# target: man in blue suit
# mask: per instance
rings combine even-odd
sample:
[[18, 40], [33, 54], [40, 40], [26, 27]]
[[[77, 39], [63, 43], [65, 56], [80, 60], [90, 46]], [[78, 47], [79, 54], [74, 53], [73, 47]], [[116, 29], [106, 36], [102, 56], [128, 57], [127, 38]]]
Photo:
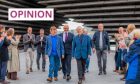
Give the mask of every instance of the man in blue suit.
[[110, 45], [108, 33], [104, 31], [104, 26], [101, 22], [98, 26], [98, 31], [96, 32], [95, 33], [93, 37], [93, 44], [96, 45], [92, 47], [95, 47], [93, 49], [93, 51], [94, 53], [96, 48], [97, 59], [98, 59], [99, 74], [97, 75], [102, 75], [102, 71], [106, 76], [106, 70], [107, 56], [107, 52], [108, 50], [110, 54]]
[[71, 72], [71, 62], [72, 54], [71, 56], [72, 50], [72, 43], [74, 35], [75, 34], [70, 33], [69, 31], [69, 27], [66, 23], [63, 28], [64, 30], [64, 32], [59, 35], [63, 38], [63, 42], [65, 53], [64, 52], [65, 58], [61, 60], [62, 65], [62, 69], [64, 76], [63, 78], [67, 80], [68, 82], [71, 78], [70, 74]]
[[85, 74], [84, 76], [85, 70], [86, 59], [91, 56], [91, 47], [90, 40], [87, 35], [83, 34], [83, 30], [82, 27], [78, 26], [76, 30], [77, 30], [78, 35], [74, 37], [72, 45], [72, 54], [74, 58], [75, 56], [77, 63], [78, 71], [78, 75], [79, 79], [78, 84], [82, 84], [82, 81], [85, 80]]
[[57, 28], [55, 26], [51, 26], [50, 31], [51, 34], [46, 38], [46, 54], [49, 58], [49, 64], [50, 62], [49, 69], [49, 73], [47, 81], [52, 82], [52, 78], [54, 77], [54, 81], [57, 81], [58, 80], [57, 76], [58, 78], [58, 70], [60, 66], [60, 61], [61, 55], [63, 60], [64, 56], [64, 51], [63, 42], [61, 37], [57, 35]]

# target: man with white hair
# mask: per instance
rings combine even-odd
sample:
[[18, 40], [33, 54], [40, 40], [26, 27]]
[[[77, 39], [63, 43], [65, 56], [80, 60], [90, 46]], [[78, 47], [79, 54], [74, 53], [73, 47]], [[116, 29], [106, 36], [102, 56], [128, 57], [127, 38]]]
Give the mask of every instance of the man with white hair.
[[72, 56], [75, 57], [76, 61], [77, 61], [78, 75], [79, 79], [78, 84], [82, 84], [82, 81], [85, 80], [85, 73], [84, 75], [85, 71], [85, 68], [86, 60], [89, 56], [90, 58], [91, 52], [90, 41], [88, 37], [86, 36], [88, 35], [83, 34], [83, 28], [80, 26], [78, 26], [76, 30], [78, 34], [78, 35], [75, 36], [73, 40], [72, 47]]

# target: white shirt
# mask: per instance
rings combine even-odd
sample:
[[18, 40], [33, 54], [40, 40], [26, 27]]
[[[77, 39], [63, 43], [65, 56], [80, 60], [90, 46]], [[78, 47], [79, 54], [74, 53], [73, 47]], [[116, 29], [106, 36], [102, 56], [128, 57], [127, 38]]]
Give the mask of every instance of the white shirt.
[[99, 46], [101, 50], [103, 47], [103, 41], [102, 34], [104, 33], [100, 32], [100, 35]]
[[68, 32], [65, 32], [63, 32], [63, 42], [65, 42], [66, 38], [65, 40], [66, 34], [67, 33], [67, 37], [68, 36]]

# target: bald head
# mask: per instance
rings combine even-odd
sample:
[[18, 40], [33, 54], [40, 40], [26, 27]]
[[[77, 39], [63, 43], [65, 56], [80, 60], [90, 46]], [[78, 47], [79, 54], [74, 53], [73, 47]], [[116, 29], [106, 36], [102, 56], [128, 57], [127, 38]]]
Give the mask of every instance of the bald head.
[[105, 26], [101, 23], [99, 24], [98, 25], [98, 29], [101, 33], [103, 31], [104, 27]]
[[67, 24], [66, 23], [63, 27], [64, 32], [68, 32], [69, 30], [69, 25]]
[[28, 34], [32, 34], [32, 27], [28, 27], [28, 31], [27, 29]]

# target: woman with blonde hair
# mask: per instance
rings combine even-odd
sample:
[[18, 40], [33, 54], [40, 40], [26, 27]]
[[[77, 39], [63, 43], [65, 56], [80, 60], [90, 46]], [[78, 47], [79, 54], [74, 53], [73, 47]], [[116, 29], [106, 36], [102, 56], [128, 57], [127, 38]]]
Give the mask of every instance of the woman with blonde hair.
[[[21, 36], [19, 35], [14, 36], [12, 37], [10, 46], [8, 47], [9, 53], [9, 58], [8, 65], [7, 70], [8, 68], [8, 73], [7, 77], [12, 80], [17, 80], [18, 79], [17, 75], [17, 71], [18, 73], [20, 69], [19, 57], [18, 46]], [[12, 29], [14, 30], [13, 27]]]
[[126, 62], [129, 63], [128, 72], [127, 70], [126, 79], [126, 84], [139, 84], [140, 82], [140, 30], [136, 31], [133, 33], [133, 40], [130, 42], [134, 42], [132, 43], [131, 44], [129, 48], [129, 52], [126, 54], [125, 59]]

